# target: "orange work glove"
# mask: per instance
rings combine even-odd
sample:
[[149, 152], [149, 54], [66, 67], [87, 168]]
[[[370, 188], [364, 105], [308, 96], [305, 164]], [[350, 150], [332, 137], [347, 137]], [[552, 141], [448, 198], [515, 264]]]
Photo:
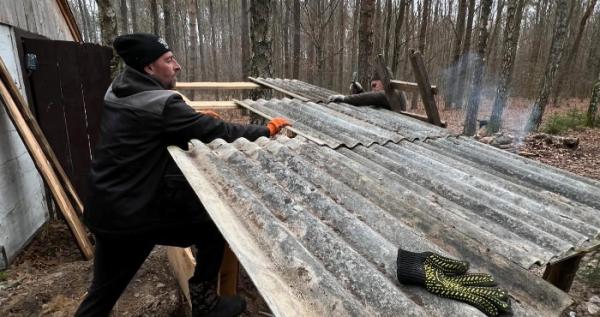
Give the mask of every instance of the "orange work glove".
[[210, 116], [217, 119], [223, 119], [220, 116], [220, 115], [213, 111], [209, 110], [205, 110], [203, 111], [199, 111], [201, 114]]
[[272, 119], [272, 120], [268, 122], [267, 127], [269, 131], [270, 136], [273, 136], [277, 134], [283, 127], [291, 125], [287, 119], [279, 117], [277, 117]]

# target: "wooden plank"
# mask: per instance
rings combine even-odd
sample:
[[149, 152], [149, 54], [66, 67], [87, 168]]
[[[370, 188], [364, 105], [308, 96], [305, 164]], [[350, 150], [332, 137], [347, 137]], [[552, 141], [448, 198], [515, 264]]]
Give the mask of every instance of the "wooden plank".
[[[425, 122], [429, 122], [429, 118], [426, 116], [410, 112], [402, 111], [400, 113], [408, 116]], [[441, 121], [441, 127], [447, 127], [447, 123], [445, 121]]]
[[196, 166], [187, 158], [187, 153], [175, 146], [169, 146], [168, 150], [192, 187], [221, 233], [240, 262], [247, 271], [252, 273], [250, 276], [254, 284], [262, 295], [275, 316], [315, 316], [314, 308], [301, 301], [297, 301], [297, 295], [287, 281], [281, 279], [279, 275], [274, 272], [278, 269], [272, 261], [267, 256], [263, 246], [259, 245], [254, 236], [239, 219], [239, 215], [226, 204], [207, 178], [197, 170]]
[[[408, 92], [417, 92], [419, 91], [419, 87], [417, 83], [398, 80], [391, 80], [390, 82], [392, 87], [396, 89]], [[437, 86], [433, 85], [431, 87], [433, 95], [438, 95], [438, 90]]]
[[382, 54], [378, 54], [376, 63], [375, 67], [384, 88], [386, 97], [392, 111], [399, 112], [406, 110], [406, 105], [404, 101], [403, 103], [402, 97], [399, 92], [394, 89], [391, 84], [391, 74], [385, 65]]
[[411, 63], [417, 83], [419, 84], [419, 88], [426, 112], [429, 119], [429, 122], [435, 125], [441, 126], [441, 122], [438, 110], [434, 96], [432, 91], [430, 82], [427, 74], [425, 66], [422, 59], [421, 53], [413, 49], [410, 49], [410, 57]]
[[213, 90], [217, 89], [228, 90], [238, 90], [259, 89], [262, 87], [256, 83], [248, 82], [177, 82], [175, 88], [178, 89], [206, 90]]
[[286, 90], [282, 88], [275, 86], [259, 79], [251, 77], [248, 77], [250, 80], [262, 86], [273, 89], [274, 90], [282, 93], [296, 99], [306, 102], [310, 101], [310, 99], [304, 97]]
[[194, 272], [195, 264], [195, 260], [193, 256], [190, 248], [167, 247], [167, 256], [172, 269], [178, 283], [183, 293], [187, 300], [188, 304], [191, 308], [191, 301], [189, 291], [188, 280], [193, 276]]
[[39, 143], [45, 156], [49, 161], [53, 169], [58, 175], [60, 182], [65, 189], [77, 213], [82, 215], [83, 211], [83, 204], [70, 180], [67, 176], [54, 151], [51, 147], [36, 119], [35, 119], [31, 110], [15, 85], [13, 80], [10, 75], [4, 62], [0, 58], [0, 78], [5, 84], [11, 96], [24, 119], [28, 127], [32, 132], [35, 138]]
[[553, 264], [548, 264], [543, 274], [543, 279], [554, 285], [558, 288], [568, 293], [570, 289], [579, 267], [581, 261], [585, 253], [580, 253], [576, 256], [574, 256]]
[[[294, 128], [291, 126], [289, 126], [284, 128], [294, 133], [312, 141], [318, 144], [319, 145], [325, 145], [327, 144], [323, 141]], [[235, 102], [242, 107], [268, 120], [270, 120], [274, 118], [260, 111], [241, 101], [234, 99]]]
[[67, 1], [68, 0], [56, 0], [62, 15], [66, 23], [73, 38], [77, 42], [82, 42], [82, 36], [74, 16]]
[[44, 153], [40, 145], [33, 132], [29, 127], [13, 98], [12, 98], [3, 78], [0, 82], [0, 95], [9, 115], [28, 150], [36, 166], [52, 193], [54, 199], [64, 216], [70, 228], [85, 259], [91, 259], [93, 256], [93, 247], [82, 224], [77, 216], [76, 212], [58, 178], [47, 157]]
[[189, 101], [188, 104], [189, 105], [197, 111], [213, 109], [221, 110], [232, 109], [237, 109], [240, 107], [233, 101]]
[[235, 295], [237, 292], [237, 288], [239, 267], [239, 263], [235, 255], [228, 245], [226, 246], [220, 271], [219, 278], [219, 294], [227, 296]]

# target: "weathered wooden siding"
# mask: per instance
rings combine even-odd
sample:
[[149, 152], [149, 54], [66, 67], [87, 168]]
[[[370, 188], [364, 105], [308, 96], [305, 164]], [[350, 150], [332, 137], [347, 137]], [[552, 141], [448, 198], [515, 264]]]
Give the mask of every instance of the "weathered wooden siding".
[[56, 0], [0, 0], [0, 22], [7, 24], [35, 33], [39, 34], [54, 40], [74, 40], [67, 23], [61, 12]]
[[[43, 182], [32, 161], [21, 139], [6, 112], [4, 105], [0, 105], [0, 245], [4, 246], [8, 260], [12, 259], [47, 219], [47, 210], [44, 195]], [[15, 45], [13, 28], [0, 24], [0, 56], [8, 68], [17, 86], [23, 94], [23, 84], [17, 51]], [[4, 2], [18, 2], [1, 0], [0, 10], [5, 11]]]

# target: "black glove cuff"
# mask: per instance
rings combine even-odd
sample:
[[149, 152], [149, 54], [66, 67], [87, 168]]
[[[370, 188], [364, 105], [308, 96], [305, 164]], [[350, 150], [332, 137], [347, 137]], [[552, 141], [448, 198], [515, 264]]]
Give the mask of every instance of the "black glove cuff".
[[408, 251], [402, 249], [398, 249], [397, 262], [397, 277], [400, 283], [404, 284], [408, 284], [425, 285], [426, 278], [423, 264], [428, 256], [431, 255], [431, 252], [416, 253]]

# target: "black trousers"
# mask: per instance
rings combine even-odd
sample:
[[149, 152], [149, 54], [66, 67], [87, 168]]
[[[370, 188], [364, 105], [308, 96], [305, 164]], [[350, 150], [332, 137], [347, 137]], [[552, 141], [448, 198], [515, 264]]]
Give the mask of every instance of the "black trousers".
[[74, 316], [94, 316], [103, 317], [108, 316], [120, 296], [152, 250], [155, 245], [162, 245], [182, 247], [188, 247], [195, 244], [197, 249], [195, 271], [191, 280], [195, 282], [207, 281], [215, 278], [218, 274], [223, 256], [225, 242], [221, 234], [212, 221], [202, 223], [196, 223], [165, 230], [165, 229], [136, 238], [120, 238], [96, 237], [96, 243], [94, 263], [93, 280], [87, 295], [76, 312]]

